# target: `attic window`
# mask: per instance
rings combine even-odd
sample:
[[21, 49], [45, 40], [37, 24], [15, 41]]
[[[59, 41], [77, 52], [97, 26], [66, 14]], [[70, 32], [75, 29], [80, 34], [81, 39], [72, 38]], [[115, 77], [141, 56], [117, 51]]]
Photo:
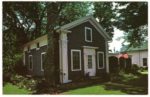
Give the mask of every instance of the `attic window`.
[[30, 50], [30, 46], [28, 46], [28, 53]]
[[85, 27], [85, 41], [88, 42], [92, 42], [92, 29], [88, 27]]
[[38, 49], [40, 46], [38, 41], [37, 46]]

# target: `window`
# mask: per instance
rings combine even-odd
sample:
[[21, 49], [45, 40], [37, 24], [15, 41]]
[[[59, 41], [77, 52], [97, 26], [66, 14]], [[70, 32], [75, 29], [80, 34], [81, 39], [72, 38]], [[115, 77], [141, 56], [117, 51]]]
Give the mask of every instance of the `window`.
[[32, 70], [33, 68], [33, 56], [31, 55], [29, 55], [29, 69]]
[[42, 52], [44, 53], [41, 53], [41, 71], [45, 70], [43, 68], [44, 61], [46, 54], [46, 52]]
[[28, 52], [30, 52], [30, 46], [28, 46]]
[[92, 29], [87, 27], [85, 27], [85, 41], [88, 42], [92, 42]]
[[71, 61], [72, 71], [76, 71], [81, 70], [81, 51], [79, 50], [71, 50]]
[[104, 67], [104, 53], [102, 52], [98, 52], [97, 55], [97, 57], [98, 69], [103, 69]]
[[147, 66], [147, 58], [143, 58], [143, 66]]
[[88, 69], [91, 69], [92, 67], [92, 55], [88, 55]]
[[40, 46], [38, 41], [37, 46], [38, 49]]

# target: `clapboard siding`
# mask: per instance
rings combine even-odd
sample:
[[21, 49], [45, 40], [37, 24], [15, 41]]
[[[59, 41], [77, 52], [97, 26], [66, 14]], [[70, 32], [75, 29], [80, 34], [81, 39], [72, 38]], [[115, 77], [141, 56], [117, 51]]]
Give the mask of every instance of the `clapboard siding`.
[[37, 76], [43, 76], [44, 72], [42, 71], [41, 70], [41, 54], [42, 52], [46, 52], [47, 48], [47, 45], [41, 47], [40, 48], [38, 51], [36, 48], [31, 50], [29, 51], [31, 52], [25, 51], [25, 65], [27, 65], [28, 67], [29, 63], [28, 60], [29, 62], [29, 57], [28, 59], [29, 55], [32, 55], [33, 57], [33, 70], [31, 72], [32, 75]]
[[[106, 71], [105, 69], [107, 68], [101, 69], [97, 69], [98, 65], [97, 67], [97, 51], [101, 51], [104, 52], [104, 64], [106, 64], [106, 60], [105, 55], [106, 57], [106, 51], [105, 40], [103, 36], [99, 34], [99, 33], [89, 22], [85, 22], [85, 23], [79, 25], [75, 27], [70, 29], [72, 31], [69, 35], [68, 33], [68, 67], [69, 75], [69, 79], [73, 80], [74, 79], [77, 77], [78, 78], [80, 78], [84, 76], [84, 67], [83, 46], [89, 46], [98, 47], [100, 48], [96, 49], [96, 75], [100, 75]], [[71, 71], [71, 49], [77, 49], [81, 50], [81, 64], [82, 62], [81, 66], [81, 68], [82, 66], [81, 71]], [[92, 28], [93, 40], [92, 42], [86, 42], [85, 39], [85, 27], [89, 27]]]

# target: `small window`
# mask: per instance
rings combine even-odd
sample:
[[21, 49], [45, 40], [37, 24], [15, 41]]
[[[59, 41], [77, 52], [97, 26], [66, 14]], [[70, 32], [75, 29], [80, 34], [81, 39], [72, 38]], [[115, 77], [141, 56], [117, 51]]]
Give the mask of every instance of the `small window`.
[[28, 46], [28, 52], [30, 52], [30, 46]]
[[102, 52], [98, 52], [97, 55], [97, 59], [98, 63], [97, 61], [98, 65], [98, 69], [103, 69], [104, 67], [104, 53]]
[[43, 66], [46, 54], [46, 52], [42, 52], [44, 53], [41, 53], [41, 71], [45, 70], [44, 69]]
[[81, 70], [81, 51], [79, 50], [72, 50], [71, 53], [71, 61], [72, 67], [72, 71], [76, 71]]
[[92, 29], [87, 27], [85, 27], [85, 41], [88, 42], [92, 42]]
[[147, 58], [143, 58], [143, 66], [147, 66]]
[[88, 55], [88, 69], [91, 69], [92, 67], [92, 55]]
[[38, 49], [40, 46], [38, 41], [37, 46]]
[[32, 70], [33, 68], [33, 56], [31, 55], [29, 55], [29, 69]]

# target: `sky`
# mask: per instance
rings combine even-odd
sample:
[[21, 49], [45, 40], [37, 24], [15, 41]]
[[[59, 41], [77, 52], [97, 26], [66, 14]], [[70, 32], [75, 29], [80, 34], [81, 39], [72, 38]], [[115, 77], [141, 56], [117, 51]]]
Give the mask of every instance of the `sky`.
[[114, 33], [113, 31], [114, 35], [112, 39], [112, 42], [109, 43], [109, 50], [110, 50], [114, 51], [115, 48], [115, 51], [119, 51], [120, 51], [120, 50], [122, 46], [122, 42], [125, 40], [122, 38], [119, 40], [117, 40], [119, 37], [124, 36], [124, 32], [116, 28], [114, 28]]

